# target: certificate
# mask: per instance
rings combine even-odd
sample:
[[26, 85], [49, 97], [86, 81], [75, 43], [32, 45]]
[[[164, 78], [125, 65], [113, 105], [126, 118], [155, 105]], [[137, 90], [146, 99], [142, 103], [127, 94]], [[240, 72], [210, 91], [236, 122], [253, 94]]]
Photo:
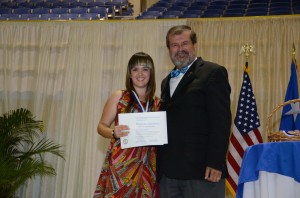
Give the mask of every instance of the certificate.
[[157, 112], [126, 113], [122, 113], [118, 115], [120, 125], [129, 125], [129, 132], [128, 136], [122, 137], [120, 138], [121, 144], [121, 149], [127, 148], [143, 146], [154, 145], [162, 145], [168, 143], [167, 131], [166, 116], [166, 111], [159, 111]]

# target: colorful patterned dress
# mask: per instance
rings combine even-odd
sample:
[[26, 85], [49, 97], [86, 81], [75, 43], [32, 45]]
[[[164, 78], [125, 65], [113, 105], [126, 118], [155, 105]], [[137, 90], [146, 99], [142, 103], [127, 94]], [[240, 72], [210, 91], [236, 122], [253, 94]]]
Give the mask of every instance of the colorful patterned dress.
[[[94, 195], [94, 198], [158, 198], [158, 185], [156, 182], [156, 147], [150, 146], [121, 149], [120, 139], [116, 139], [112, 138], [110, 143], [99, 179], [96, 188]], [[124, 113], [130, 97], [130, 93], [125, 90], [118, 104], [118, 113]], [[143, 111], [139, 108], [138, 103], [134, 103], [132, 112], [140, 112]], [[159, 101], [155, 99], [155, 105], [158, 110]], [[115, 120], [116, 126], [118, 123], [118, 116], [116, 116]]]

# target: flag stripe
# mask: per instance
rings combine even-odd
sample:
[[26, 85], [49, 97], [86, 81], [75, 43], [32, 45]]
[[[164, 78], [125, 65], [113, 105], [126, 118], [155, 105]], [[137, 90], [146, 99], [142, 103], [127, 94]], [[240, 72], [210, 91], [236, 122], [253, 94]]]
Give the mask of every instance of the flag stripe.
[[[234, 133], [236, 140], [237, 138], [238, 144], [234, 146], [236, 146], [240, 145], [242, 148], [243, 153], [244, 151], [249, 145], [245, 140], [244, 136], [247, 135], [249, 134], [247, 134], [241, 134], [235, 126], [234, 124], [233, 135]], [[253, 142], [253, 138], [252, 135], [250, 135], [250, 136], [252, 140]], [[250, 134], [252, 134], [250, 130], [249, 135]], [[243, 157], [243, 154], [240, 156]]]
[[253, 130], [256, 138], [254, 139], [258, 141], [255, 141], [255, 144], [260, 143], [264, 142], [263, 141], [263, 139], [259, 130], [257, 129], [259, 128]]
[[[237, 187], [236, 183], [230, 176], [229, 178], [228, 176], [227, 181], [232, 188], [231, 189], [235, 191], [233, 192], [236, 193], [236, 190], [233, 189], [236, 189]], [[235, 195], [234, 194], [234, 196], [235, 196]]]
[[244, 139], [245, 143], [246, 142], [248, 146], [251, 145], [253, 145], [254, 144], [251, 138], [248, 134], [245, 134], [243, 135]]
[[231, 150], [233, 151], [234, 150], [238, 153], [241, 158], [243, 157], [244, 151], [244, 150], [241, 144], [239, 144], [239, 142], [235, 136], [234, 133], [233, 133], [230, 140], [231, 141], [231, 145], [235, 148]]
[[238, 176], [240, 171], [240, 166], [239, 165], [231, 154], [229, 152], [228, 157], [228, 161], [231, 161], [231, 165], [230, 163], [232, 169], [237, 173]]

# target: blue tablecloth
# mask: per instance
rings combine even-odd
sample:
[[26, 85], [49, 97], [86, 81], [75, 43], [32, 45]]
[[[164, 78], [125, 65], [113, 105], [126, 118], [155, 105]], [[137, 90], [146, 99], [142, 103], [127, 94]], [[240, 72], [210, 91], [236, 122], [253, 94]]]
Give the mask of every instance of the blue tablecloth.
[[258, 180], [260, 170], [272, 173], [275, 173], [294, 178], [294, 180], [300, 183], [300, 142], [273, 142], [271, 143], [267, 143], [257, 144], [249, 147], [245, 152], [242, 163], [240, 172], [236, 197], [239, 198], [243, 197], [244, 183]]

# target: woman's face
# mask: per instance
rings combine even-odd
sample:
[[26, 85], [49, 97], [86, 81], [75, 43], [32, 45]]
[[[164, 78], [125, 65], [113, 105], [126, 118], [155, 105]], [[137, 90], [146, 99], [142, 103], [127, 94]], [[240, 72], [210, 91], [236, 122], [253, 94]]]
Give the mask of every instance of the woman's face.
[[149, 80], [150, 80], [150, 69], [147, 65], [141, 64], [137, 65], [135, 65], [130, 71], [130, 76], [132, 80], [133, 86], [137, 88], [147, 88]]

